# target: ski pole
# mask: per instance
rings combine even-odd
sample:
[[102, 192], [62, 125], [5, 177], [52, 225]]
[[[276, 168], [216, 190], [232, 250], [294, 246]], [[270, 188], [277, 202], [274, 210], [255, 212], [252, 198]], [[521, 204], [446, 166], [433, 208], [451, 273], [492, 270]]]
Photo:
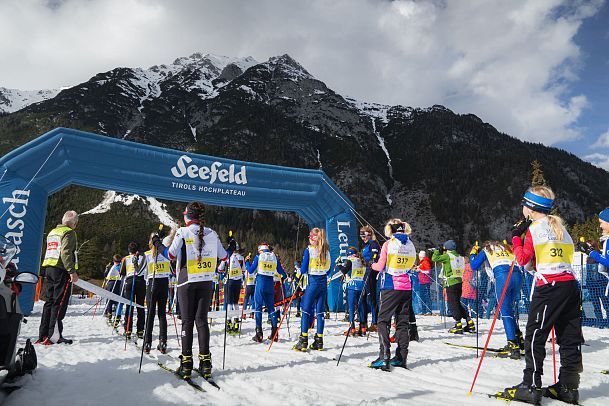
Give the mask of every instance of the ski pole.
[[553, 372], [554, 382], [556, 385], [557, 380], [556, 361], [555, 339], [555, 330], [553, 325], [551, 332], [552, 344], [553, 368]]
[[275, 340], [277, 336], [282, 323], [285, 318], [287, 311], [290, 307], [295, 295], [292, 295], [288, 303], [287, 310], [285, 307], [280, 322], [277, 326], [277, 328], [271, 340], [271, 342], [267, 351], [268, 352], [270, 351]]
[[[224, 371], [225, 365], [226, 344], [227, 333], [227, 329], [228, 311], [228, 303], [226, 303], [225, 308], [225, 315], [224, 322], [225, 320], [224, 327], [224, 332], [223, 355], [223, 359], [222, 368]], [[228, 289], [225, 289], [225, 298], [226, 302], [228, 302], [228, 298], [226, 298], [226, 290]], [[228, 285], [229, 284], [225, 285], [228, 286]]]
[[174, 301], [173, 294], [171, 287], [169, 287], [169, 312], [173, 319], [177, 342], [178, 342], [178, 346], [180, 346], [180, 342], [177, 328], [177, 324], [175, 314], [173, 310], [173, 305]]
[[[480, 347], [479, 346], [479, 279], [478, 270], [476, 270], [476, 347]], [[476, 350], [476, 356], [478, 359], [478, 348]]]
[[[123, 304], [117, 302], [116, 305], [114, 312], [114, 322], [116, 322], [117, 318], [121, 319], [120, 318], [122, 314]], [[125, 277], [121, 277], [121, 287], [119, 296], [123, 297], [126, 283], [126, 279]], [[118, 332], [117, 327], [118, 329], [118, 325], [114, 326], [114, 324], [113, 323], [113, 331], [117, 331], [118, 334]], [[119, 307], [120, 309], [121, 314], [119, 314]]]
[[[133, 315], [133, 300], [134, 296], [135, 274], [135, 265], [134, 267], [134, 271], [132, 277], [131, 291], [130, 298], [130, 304], [127, 308], [127, 322], [125, 332], [125, 340], [124, 351], [126, 351], [128, 336], [127, 331], [130, 331], [132, 315]], [[134, 264], [137, 260], [137, 252], [133, 260]]]
[[487, 350], [490, 339], [492, 335], [493, 329], [500, 311], [501, 305], [505, 296], [509, 283], [513, 270], [515, 264], [515, 260], [513, 260], [511, 265], [503, 288], [502, 293], [498, 302], [493, 320], [487, 336], [487, 338], [477, 368], [476, 372], [469, 391], [468, 396], [472, 396], [474, 386], [478, 375]]
[[[141, 369], [143, 360], [144, 349], [146, 345], [149, 329], [152, 330], [153, 326], [149, 326], [150, 322], [150, 314], [152, 309], [154, 305], [153, 302], [154, 287], [156, 278], [157, 265], [158, 259], [158, 250], [154, 247], [155, 252], [154, 261], [154, 266], [152, 278], [152, 282], [149, 290], [148, 301], [148, 306], [147, 313], [145, 318], [145, 322], [144, 339], [142, 345], [138, 374], [141, 373]], [[163, 230], [163, 224], [161, 223], [158, 229], [158, 234]], [[134, 279], [135, 277], [135, 269], [134, 271]], [[139, 316], [138, 321], [139, 323]]]
[[[349, 335], [349, 331], [346, 336], [340, 353], [337, 362], [337, 366], [339, 365], [340, 361], [350, 334]], [[355, 313], [359, 307], [359, 305], [361, 301], [365, 291], [363, 288], [361, 292], [353, 312]], [[349, 330], [350, 328], [350, 330], [355, 328], [355, 315], [353, 315], [353, 320], [350, 324]], [[363, 286], [367, 286], [366, 285], [369, 275], [373, 272], [371, 268], [369, 272], [366, 276], [364, 281]]]
[[100, 297], [96, 302], [96, 303], [91, 306], [86, 311], [81, 314], [83, 316], [87, 314], [90, 310], [97, 306], [97, 305], [101, 299]]

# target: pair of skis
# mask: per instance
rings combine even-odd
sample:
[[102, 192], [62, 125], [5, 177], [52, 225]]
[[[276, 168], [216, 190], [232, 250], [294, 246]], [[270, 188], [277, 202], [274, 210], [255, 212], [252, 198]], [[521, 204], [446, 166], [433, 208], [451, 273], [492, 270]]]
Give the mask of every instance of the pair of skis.
[[[160, 362], [156, 364], [163, 370], [170, 373], [179, 379], [185, 382], [194, 389], [200, 392], [206, 392], [206, 390], [201, 386], [193, 381], [192, 378], [184, 379], [177, 375], [175, 370], [171, 368]], [[220, 386], [211, 378], [207, 378], [203, 377], [206, 382], [220, 391]], [[194, 370], [192, 371], [198, 373], [198, 371]]]

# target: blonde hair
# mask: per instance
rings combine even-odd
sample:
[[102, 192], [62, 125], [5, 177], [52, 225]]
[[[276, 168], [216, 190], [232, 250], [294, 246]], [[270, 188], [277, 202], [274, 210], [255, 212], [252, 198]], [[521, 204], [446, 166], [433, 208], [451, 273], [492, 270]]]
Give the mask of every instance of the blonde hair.
[[310, 231], [318, 236], [316, 241], [315, 239], [313, 246], [317, 248], [319, 252], [319, 257], [321, 261], [325, 261], [329, 256], [329, 244], [326, 237], [326, 233], [324, 229], [315, 227]]
[[371, 240], [375, 240], [376, 242], [376, 236], [371, 226], [367, 225], [360, 227], [360, 232], [365, 232], [370, 234], [371, 238]]
[[411, 234], [412, 230], [410, 225], [400, 219], [394, 218], [395, 219], [390, 219], [386, 224], [384, 228], [384, 233], [386, 237], [390, 238], [394, 235], [393, 234], [391, 227], [393, 225], [402, 224], [404, 227], [404, 233], [408, 235]]
[[[548, 222], [557, 239], [562, 240], [564, 236], [564, 223], [563, 219], [558, 216], [551, 214], [547, 214]], [[555, 194], [549, 187], [545, 186], [533, 186], [528, 189], [528, 191], [548, 199], [555, 200]]]

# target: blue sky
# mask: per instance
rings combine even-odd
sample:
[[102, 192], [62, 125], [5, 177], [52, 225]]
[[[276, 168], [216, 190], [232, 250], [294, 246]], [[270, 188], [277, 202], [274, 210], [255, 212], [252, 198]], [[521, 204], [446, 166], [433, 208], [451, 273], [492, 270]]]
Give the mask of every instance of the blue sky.
[[[583, 111], [576, 125], [581, 127], [582, 139], [573, 141], [561, 143], [556, 145], [584, 158], [595, 153], [609, 155], [609, 147], [594, 146], [599, 136], [609, 131], [609, 4], [605, 3], [597, 14], [585, 20], [574, 39], [576, 43], [580, 45], [582, 50], [582, 65], [578, 80], [573, 83], [570, 95], [583, 94], [588, 100], [588, 106]], [[595, 161], [605, 164], [605, 168], [609, 170], [609, 166], [606, 162], [608, 157], [603, 158], [599, 156]]]
[[473, 113], [502, 131], [520, 139], [561, 147], [609, 170], [609, 0], [332, 0], [260, 0], [243, 2], [238, 0], [38, 0], [0, 1], [0, 48], [3, 54], [0, 69], [0, 86], [26, 90], [54, 88], [82, 83], [97, 73], [120, 67], [146, 67], [171, 62], [177, 58], [198, 52], [239, 57], [252, 56], [261, 63], [270, 57], [287, 53], [302, 64], [308, 71], [338, 93], [364, 101], [420, 107], [442, 104], [458, 113]]

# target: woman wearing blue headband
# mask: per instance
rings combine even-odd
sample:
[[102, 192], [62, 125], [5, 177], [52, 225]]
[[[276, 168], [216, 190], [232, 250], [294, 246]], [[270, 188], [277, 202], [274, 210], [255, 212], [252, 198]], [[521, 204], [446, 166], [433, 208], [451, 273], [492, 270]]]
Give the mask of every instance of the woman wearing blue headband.
[[[569, 403], [577, 404], [579, 396], [578, 391], [582, 367], [581, 342], [582, 338], [581, 323], [580, 291], [572, 272], [571, 265], [574, 249], [573, 242], [560, 217], [550, 214], [556, 197], [550, 188], [543, 186], [533, 186], [525, 194], [522, 201], [524, 220], [517, 223], [512, 230], [512, 242], [514, 255], [518, 264], [523, 265], [532, 264], [535, 270], [536, 282], [532, 295], [525, 336], [525, 365], [523, 382], [500, 393], [502, 397], [539, 405], [543, 395]], [[553, 327], [555, 328], [560, 349], [561, 368], [557, 383], [542, 390], [543, 363], [546, 353], [546, 342]], [[522, 234], [526, 234], [523, 243]]]

